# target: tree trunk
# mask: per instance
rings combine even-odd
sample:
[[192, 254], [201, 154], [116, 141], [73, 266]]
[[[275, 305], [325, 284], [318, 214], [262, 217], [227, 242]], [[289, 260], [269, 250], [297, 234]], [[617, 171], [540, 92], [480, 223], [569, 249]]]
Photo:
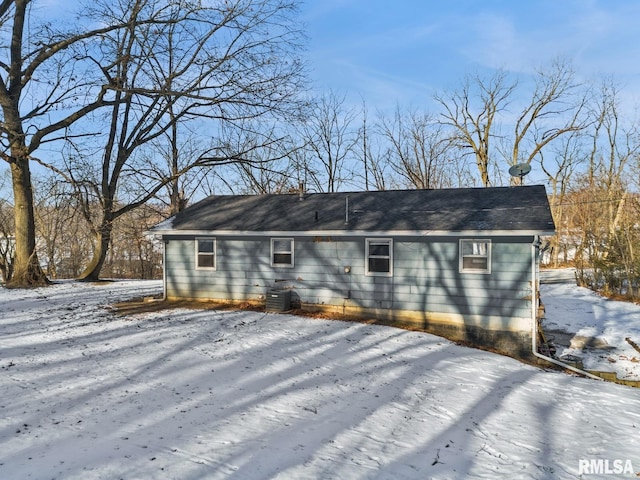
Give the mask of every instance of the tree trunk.
[[94, 233], [94, 246], [92, 258], [79, 278], [79, 280], [86, 281], [98, 281], [102, 267], [106, 259], [111, 240], [112, 228], [113, 230], [112, 222], [110, 218], [103, 220], [102, 225]]
[[33, 194], [28, 157], [21, 155], [11, 161], [11, 171], [15, 206], [14, 210], [15, 228], [15, 258], [12, 279], [7, 283], [7, 287], [29, 287], [47, 285], [48, 281], [39, 263], [36, 250], [36, 235]]
[[188, 203], [183, 190], [181, 190], [179, 181], [178, 177], [170, 182], [170, 216], [175, 215], [185, 209]]

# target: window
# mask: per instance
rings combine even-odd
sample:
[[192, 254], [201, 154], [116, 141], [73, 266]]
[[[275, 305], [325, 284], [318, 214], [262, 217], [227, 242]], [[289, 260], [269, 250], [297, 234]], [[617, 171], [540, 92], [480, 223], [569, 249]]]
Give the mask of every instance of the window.
[[294, 241], [290, 238], [273, 238], [271, 241], [271, 252], [272, 266], [287, 267], [294, 267]]
[[482, 273], [491, 273], [491, 240], [460, 240], [459, 272]]
[[366, 268], [366, 273], [369, 275], [392, 276], [392, 239], [366, 239], [366, 257], [367, 261]]
[[204, 238], [200, 239], [196, 239], [196, 269], [216, 269], [216, 240], [211, 238]]

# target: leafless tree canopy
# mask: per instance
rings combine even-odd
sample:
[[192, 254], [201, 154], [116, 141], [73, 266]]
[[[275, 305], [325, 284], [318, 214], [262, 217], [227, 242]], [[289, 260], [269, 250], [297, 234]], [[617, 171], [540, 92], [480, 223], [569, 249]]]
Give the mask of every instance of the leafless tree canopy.
[[[303, 37], [295, 21], [296, 2], [285, 0], [238, 0], [227, 2], [189, 2], [134, 0], [115, 2], [97, 0], [85, 9], [75, 31], [57, 31], [48, 24], [33, 24], [35, 35], [25, 39], [24, 28], [31, 20], [28, 0], [17, 0], [0, 3], [0, 14], [4, 34], [0, 46], [5, 74], [0, 80], [0, 102], [4, 116], [0, 138], [3, 144], [3, 157], [12, 167], [14, 203], [21, 206], [15, 213], [15, 269], [12, 282], [17, 285], [41, 283], [45, 278], [37, 258], [35, 220], [30, 164], [34, 160], [51, 169], [73, 187], [80, 209], [94, 237], [94, 255], [82, 276], [89, 279], [97, 278], [108, 251], [114, 220], [152, 199], [158, 192], [181, 177], [192, 169], [253, 160], [248, 151], [235, 151], [216, 134], [231, 127], [249, 129], [263, 145], [275, 141], [264, 134], [263, 124], [298, 116], [302, 103], [296, 100], [304, 84], [304, 69], [299, 55]], [[208, 131], [200, 138], [198, 150], [188, 159], [176, 154], [190, 131]], [[37, 153], [45, 143], [66, 142], [64, 158], [44, 158]], [[165, 170], [159, 169], [153, 149], [166, 152], [171, 151]], [[119, 187], [131, 179], [140, 189], [134, 192]], [[88, 25], [101, 25], [98, 29], [84, 28]], [[27, 103], [32, 110], [23, 112]], [[174, 197], [174, 206], [182, 200]]]

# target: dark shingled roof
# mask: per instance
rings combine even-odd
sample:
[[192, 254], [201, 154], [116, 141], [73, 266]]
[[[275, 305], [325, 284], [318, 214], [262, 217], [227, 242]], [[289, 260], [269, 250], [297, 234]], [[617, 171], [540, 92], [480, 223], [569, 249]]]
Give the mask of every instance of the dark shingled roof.
[[[182, 231], [233, 232], [321, 232], [325, 231], [362, 232], [415, 232], [434, 231], [445, 232], [488, 231], [550, 233], [555, 229], [544, 185], [507, 187], [381, 191], [338, 193], [307, 193], [301, 197], [297, 194], [211, 196], [187, 208], [168, 221], [154, 227], [155, 232], [178, 234]], [[346, 220], [346, 205], [348, 201], [348, 224]]]

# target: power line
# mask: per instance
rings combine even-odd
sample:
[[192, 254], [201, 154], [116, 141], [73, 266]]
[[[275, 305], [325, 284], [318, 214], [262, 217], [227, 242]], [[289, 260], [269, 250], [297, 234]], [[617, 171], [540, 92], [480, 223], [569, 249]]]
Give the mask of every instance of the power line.
[[553, 207], [560, 206], [582, 205], [586, 204], [607, 203], [615, 203], [620, 202], [623, 198], [616, 198], [618, 199], [600, 200], [589, 200], [569, 202], [563, 202], [551, 204], [549, 205]]

